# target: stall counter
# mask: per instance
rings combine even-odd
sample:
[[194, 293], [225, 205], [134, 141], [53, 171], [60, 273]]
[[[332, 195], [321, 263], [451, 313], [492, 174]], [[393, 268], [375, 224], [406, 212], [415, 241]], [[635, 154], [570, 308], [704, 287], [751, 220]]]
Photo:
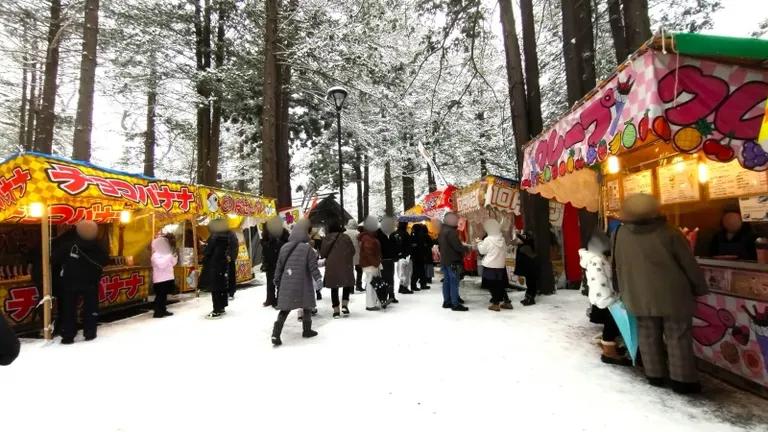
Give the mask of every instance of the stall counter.
[[727, 261], [699, 258], [699, 262], [710, 287], [710, 294], [698, 298], [693, 325], [694, 349], [702, 369], [732, 384], [768, 397], [768, 265], [750, 262], [736, 261]]
[[[105, 268], [99, 287], [99, 306], [102, 311], [116, 308], [147, 299], [151, 282], [150, 267], [138, 266], [110, 266]], [[34, 313], [39, 301], [37, 289], [29, 277], [25, 277], [11, 280], [0, 281], [0, 311], [12, 327], [22, 330], [38, 325], [43, 315]]]

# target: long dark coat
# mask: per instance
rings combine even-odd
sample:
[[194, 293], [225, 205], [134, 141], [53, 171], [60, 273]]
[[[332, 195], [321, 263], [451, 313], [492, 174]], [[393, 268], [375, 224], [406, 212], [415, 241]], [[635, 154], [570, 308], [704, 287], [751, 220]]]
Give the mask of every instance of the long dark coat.
[[203, 255], [202, 263], [203, 267], [200, 277], [199, 285], [201, 289], [212, 292], [217, 291], [228, 291], [230, 288], [230, 274], [229, 270], [230, 266], [228, 260], [232, 261], [237, 258], [230, 256], [232, 250], [230, 245], [231, 239], [229, 232], [212, 233], [209, 238], [205, 249]]
[[326, 260], [325, 267], [325, 276], [323, 286], [329, 288], [334, 288], [351, 287], [355, 286], [354, 261], [355, 250], [354, 245], [349, 236], [344, 233], [331, 233], [326, 236], [322, 244], [320, 252], [320, 256]]
[[264, 271], [271, 273], [275, 271], [279, 254], [282, 246], [288, 242], [289, 232], [284, 229], [281, 236], [279, 237], [272, 236], [269, 232], [265, 230], [261, 241], [263, 257], [263, 263]]
[[278, 309], [286, 311], [297, 309], [308, 309], [316, 307], [316, 295], [314, 287], [316, 281], [320, 281], [322, 277], [317, 264], [317, 255], [308, 243], [309, 237], [305, 230], [298, 227], [299, 229], [294, 228], [290, 234], [289, 241], [281, 248], [277, 263], [274, 280], [275, 284], [278, 288]]
[[18, 357], [20, 350], [20, 342], [14, 332], [10, 327], [5, 317], [0, 317], [0, 366], [5, 366], [9, 365]]

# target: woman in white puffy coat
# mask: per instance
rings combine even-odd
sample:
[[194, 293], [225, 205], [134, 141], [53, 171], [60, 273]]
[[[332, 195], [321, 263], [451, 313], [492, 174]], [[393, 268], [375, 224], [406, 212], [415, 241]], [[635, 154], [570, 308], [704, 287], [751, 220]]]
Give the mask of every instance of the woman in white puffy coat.
[[507, 284], [506, 271], [506, 243], [501, 232], [501, 226], [497, 220], [489, 219], [484, 222], [483, 226], [487, 235], [485, 239], [478, 243], [477, 247], [479, 254], [483, 256], [482, 263], [483, 268], [482, 277], [483, 286], [488, 287], [491, 293], [491, 304], [488, 309], [497, 312], [503, 309], [514, 309], [506, 291]]

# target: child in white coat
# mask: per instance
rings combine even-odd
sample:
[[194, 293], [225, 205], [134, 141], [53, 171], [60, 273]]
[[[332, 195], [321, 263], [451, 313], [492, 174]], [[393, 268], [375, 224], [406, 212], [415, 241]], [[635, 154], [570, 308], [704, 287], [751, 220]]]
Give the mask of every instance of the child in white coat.
[[506, 291], [507, 281], [505, 277], [506, 269], [506, 243], [501, 232], [501, 226], [498, 221], [491, 219], [487, 219], [483, 225], [487, 235], [484, 240], [478, 242], [477, 247], [478, 251], [483, 257], [482, 261], [483, 271], [482, 273], [483, 285], [489, 288], [491, 292], [491, 303], [489, 310], [498, 312], [502, 309], [514, 309]]

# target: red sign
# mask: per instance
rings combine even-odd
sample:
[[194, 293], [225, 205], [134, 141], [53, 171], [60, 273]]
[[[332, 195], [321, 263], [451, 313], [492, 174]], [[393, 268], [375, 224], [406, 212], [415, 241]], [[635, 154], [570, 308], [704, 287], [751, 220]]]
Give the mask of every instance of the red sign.
[[34, 310], [38, 303], [38, 292], [36, 287], [32, 286], [22, 286], [9, 289], [8, 296], [4, 303], [4, 309], [6, 313], [15, 323], [19, 323], [25, 320]]
[[[11, 172], [11, 177], [0, 177], [0, 210], [3, 210], [17, 203], [19, 198], [23, 197], [26, 191], [26, 184], [31, 178], [30, 172], [19, 167], [15, 167]], [[18, 194], [14, 192], [18, 190]]]
[[[49, 207], [49, 219], [51, 224], [57, 224], [72, 225], [80, 221], [85, 220], [93, 221], [100, 224], [114, 222], [118, 221], [120, 216], [120, 209], [117, 209], [110, 205], [104, 205], [97, 203], [89, 207], [77, 207], [66, 204], [54, 204]], [[39, 218], [35, 218], [28, 215], [24, 209], [17, 209], [9, 219], [24, 223], [34, 224], [39, 223]]]
[[106, 301], [113, 304], [119, 296], [120, 292], [125, 291], [127, 299], [133, 299], [139, 291], [140, 286], [144, 284], [145, 279], [139, 272], [132, 272], [126, 279], [120, 275], [109, 275], [102, 277], [99, 286], [99, 302], [102, 303]]
[[168, 185], [150, 181], [147, 185], [139, 184], [133, 184], [125, 180], [116, 178], [107, 178], [83, 173], [80, 168], [66, 165], [51, 163], [51, 168], [46, 169], [46, 173], [50, 181], [57, 184], [59, 189], [72, 196], [80, 195], [91, 186], [96, 186], [103, 196], [124, 199], [138, 204], [168, 211], [172, 210], [175, 203], [183, 211], [189, 211], [194, 200], [194, 196], [186, 186], [182, 186], [179, 191], [171, 190]]
[[247, 216], [264, 213], [264, 203], [260, 200], [233, 196], [229, 194], [225, 194], [221, 196], [220, 204], [221, 212], [228, 214], [234, 214], [242, 216]]

